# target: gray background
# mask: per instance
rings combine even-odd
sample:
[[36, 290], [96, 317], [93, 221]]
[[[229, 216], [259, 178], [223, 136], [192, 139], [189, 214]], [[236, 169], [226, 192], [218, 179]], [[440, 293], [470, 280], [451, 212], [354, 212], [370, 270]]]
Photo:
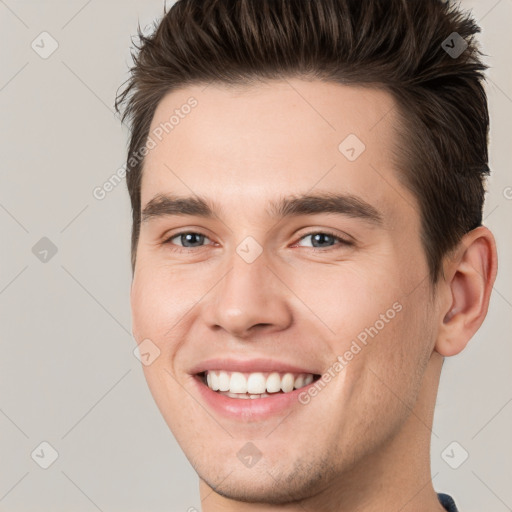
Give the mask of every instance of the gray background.
[[[47, 1], [0, 0], [0, 107], [1, 111], [0, 262], [0, 511], [185, 511], [190, 507], [201, 509], [196, 475], [164, 423], [147, 388], [139, 361], [133, 356], [129, 295], [131, 278], [129, 254], [130, 206], [124, 180], [100, 202], [91, 194], [124, 164], [127, 132], [112, 112], [116, 89], [126, 79], [130, 56], [130, 37], [135, 33], [138, 20], [143, 28], [162, 15], [163, 0]], [[432, 436], [432, 473], [435, 489], [452, 494], [463, 512], [512, 510], [512, 388], [511, 384], [512, 254], [512, 178], [509, 155], [512, 120], [511, 34], [512, 0], [462, 1], [463, 6], [471, 9], [484, 30], [480, 39], [489, 62], [488, 89], [492, 124], [490, 154], [492, 172], [484, 222], [497, 236], [500, 266], [487, 320], [463, 353], [445, 361]], [[59, 46], [52, 55], [44, 59], [32, 47], [32, 42], [43, 56], [55, 43], [41, 32], [47, 31]], [[39, 466], [51, 462], [51, 449], [40, 443], [48, 442], [59, 454], [48, 470]], [[53, 256], [48, 242], [46, 236], [58, 250]]]

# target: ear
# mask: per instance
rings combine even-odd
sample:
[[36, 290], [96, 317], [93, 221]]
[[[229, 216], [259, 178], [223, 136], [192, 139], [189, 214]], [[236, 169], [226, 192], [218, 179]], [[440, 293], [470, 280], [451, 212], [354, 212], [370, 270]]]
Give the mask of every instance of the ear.
[[441, 322], [439, 326], [438, 336], [434, 349], [443, 356], [452, 356], [461, 352], [481, 325], [487, 313], [491, 292], [495, 281], [497, 270], [497, 253], [494, 237], [488, 228], [480, 226], [465, 235], [451, 257], [444, 262], [444, 273], [445, 277], [439, 289], [441, 306], [439, 318]]

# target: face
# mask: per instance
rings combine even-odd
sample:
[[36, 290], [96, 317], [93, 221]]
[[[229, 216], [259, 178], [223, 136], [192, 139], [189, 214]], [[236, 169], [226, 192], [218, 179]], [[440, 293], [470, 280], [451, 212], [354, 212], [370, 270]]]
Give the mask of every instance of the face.
[[133, 330], [137, 342], [151, 349], [143, 370], [157, 406], [198, 475], [219, 494], [238, 500], [284, 503], [335, 484], [382, 449], [400, 432], [421, 391], [421, 382], [435, 343], [427, 264], [420, 240], [420, 215], [417, 201], [400, 183], [394, 157], [396, 119], [392, 97], [385, 91], [296, 79], [236, 89], [223, 86], [195, 86], [170, 93], [158, 105], [150, 131], [153, 142], [145, 161], [141, 195], [143, 216], [131, 295]]

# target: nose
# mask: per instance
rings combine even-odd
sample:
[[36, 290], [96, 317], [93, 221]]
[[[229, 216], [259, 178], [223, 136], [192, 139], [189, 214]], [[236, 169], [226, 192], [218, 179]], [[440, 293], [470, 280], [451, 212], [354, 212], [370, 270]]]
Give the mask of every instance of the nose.
[[205, 315], [210, 328], [217, 329], [221, 328], [233, 336], [243, 339], [254, 335], [256, 331], [263, 330], [266, 334], [288, 328], [292, 321], [292, 317], [290, 303], [291, 293], [278, 276], [276, 271], [270, 268], [263, 252], [253, 263], [248, 263], [235, 252], [231, 261], [232, 265], [227, 273], [212, 291]]

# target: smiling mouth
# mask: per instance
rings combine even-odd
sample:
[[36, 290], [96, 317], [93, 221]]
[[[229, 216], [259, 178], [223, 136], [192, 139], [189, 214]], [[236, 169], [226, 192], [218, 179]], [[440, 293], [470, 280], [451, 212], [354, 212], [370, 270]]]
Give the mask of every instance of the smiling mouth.
[[232, 398], [247, 399], [252, 399], [269, 397], [279, 394], [285, 394], [309, 385], [319, 379], [321, 376], [317, 374], [306, 373], [276, 372], [256, 372], [250, 373], [234, 372], [222, 370], [209, 370], [196, 374], [200, 381], [211, 390]]

